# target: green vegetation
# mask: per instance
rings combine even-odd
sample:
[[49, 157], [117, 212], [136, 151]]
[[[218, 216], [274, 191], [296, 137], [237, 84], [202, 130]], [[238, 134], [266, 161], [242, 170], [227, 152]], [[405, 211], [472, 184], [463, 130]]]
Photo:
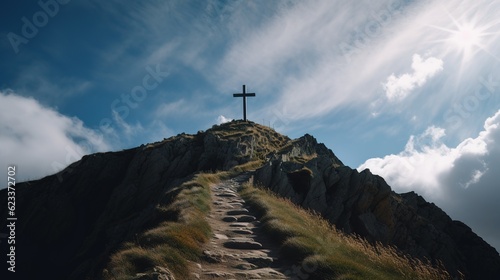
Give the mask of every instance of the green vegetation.
[[210, 193], [210, 185], [219, 182], [223, 176], [227, 176], [227, 173], [209, 174], [202, 173], [197, 175], [193, 180], [185, 183], [180, 188], [182, 189], [172, 204], [165, 209], [157, 209], [161, 212], [177, 213], [176, 221], [165, 221], [139, 235], [134, 242], [125, 243], [120, 250], [113, 254], [103, 274], [103, 279], [129, 279], [134, 277], [138, 274], [152, 271], [155, 266], [167, 267], [178, 279], [188, 279], [189, 275], [188, 266], [188, 260], [197, 261], [201, 255], [201, 245], [209, 240], [211, 229], [205, 218], [209, 211], [211, 202]]
[[441, 269], [403, 255], [394, 248], [378, 244], [372, 245], [362, 238], [346, 235], [337, 230], [326, 221], [318, 215], [307, 211], [297, 206], [286, 199], [280, 198], [268, 191], [254, 187], [247, 183], [241, 191], [242, 196], [259, 214], [265, 230], [281, 244], [281, 255], [302, 265], [303, 271], [300, 273], [308, 273], [310, 279], [450, 279], [448, 273]]

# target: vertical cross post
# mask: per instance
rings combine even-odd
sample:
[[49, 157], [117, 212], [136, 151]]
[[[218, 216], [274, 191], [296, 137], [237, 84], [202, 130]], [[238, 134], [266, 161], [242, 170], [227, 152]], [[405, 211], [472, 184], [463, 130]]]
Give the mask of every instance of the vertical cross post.
[[241, 93], [237, 93], [233, 94], [233, 97], [243, 97], [243, 120], [246, 121], [247, 121], [246, 112], [246, 97], [254, 97], [255, 95], [255, 93], [246, 93], [246, 87], [247, 86], [243, 85], [243, 92]]

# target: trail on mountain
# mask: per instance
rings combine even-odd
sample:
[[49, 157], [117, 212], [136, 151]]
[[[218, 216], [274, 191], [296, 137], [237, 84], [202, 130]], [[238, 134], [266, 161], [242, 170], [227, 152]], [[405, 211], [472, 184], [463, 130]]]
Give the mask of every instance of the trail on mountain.
[[249, 207], [245, 205], [245, 201], [240, 196], [237, 191], [241, 184], [249, 179], [250, 174], [244, 174], [211, 187], [212, 207], [208, 220], [213, 230], [213, 235], [204, 248], [202, 262], [195, 265], [193, 269], [193, 276], [198, 279], [291, 279], [286, 276], [289, 265], [278, 259], [278, 248], [261, 229], [261, 222], [257, 220]]

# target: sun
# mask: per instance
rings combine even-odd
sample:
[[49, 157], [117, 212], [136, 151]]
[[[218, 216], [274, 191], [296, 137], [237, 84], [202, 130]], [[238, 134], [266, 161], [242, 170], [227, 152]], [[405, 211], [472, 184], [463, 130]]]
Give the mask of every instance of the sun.
[[[498, 60], [497, 54], [490, 50], [491, 44], [500, 34], [497, 30], [500, 23], [499, 19], [493, 19], [489, 16], [489, 11], [484, 11], [473, 5], [459, 12], [455, 11], [451, 12], [443, 7], [443, 17], [436, 20], [439, 24], [427, 25], [441, 32], [435, 33], [437, 39], [433, 41], [444, 45], [446, 53], [453, 53], [460, 57], [462, 61], [462, 67], [466, 64], [479, 53], [483, 52], [493, 57]], [[459, 14], [458, 18], [452, 14]]]
[[461, 55], [464, 62], [469, 61], [473, 57], [479, 52], [485, 49], [485, 38], [489, 33], [485, 32], [485, 26], [478, 26], [473, 23], [473, 21], [467, 22], [460, 22], [454, 19], [453, 20], [453, 27], [449, 28], [437, 28], [445, 32], [444, 37], [442, 40], [448, 46], [448, 50], [456, 53]]
[[481, 48], [481, 39], [484, 35], [480, 29], [475, 27], [471, 24], [465, 24], [457, 26], [457, 30], [451, 31], [449, 39], [450, 43], [454, 45], [458, 50], [465, 52], [469, 52], [475, 48]]

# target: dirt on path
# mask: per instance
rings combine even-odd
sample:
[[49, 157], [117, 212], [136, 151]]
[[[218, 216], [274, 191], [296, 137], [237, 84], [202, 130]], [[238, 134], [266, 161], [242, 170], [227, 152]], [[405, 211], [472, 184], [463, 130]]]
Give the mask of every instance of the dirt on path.
[[237, 192], [242, 183], [247, 181], [251, 175], [247, 173], [212, 186], [212, 208], [208, 220], [213, 230], [213, 236], [204, 247], [202, 262], [195, 264], [192, 270], [193, 279], [291, 279], [286, 276], [289, 264], [278, 259], [278, 248], [266, 235], [261, 228], [261, 224]]

